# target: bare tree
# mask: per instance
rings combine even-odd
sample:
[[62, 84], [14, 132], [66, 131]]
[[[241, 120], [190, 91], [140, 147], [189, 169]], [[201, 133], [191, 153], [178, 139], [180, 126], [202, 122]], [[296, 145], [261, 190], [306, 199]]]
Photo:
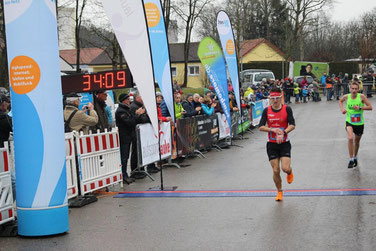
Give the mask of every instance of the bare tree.
[[200, 18], [200, 27], [197, 31], [198, 35], [202, 38], [207, 37], [211, 37], [217, 41], [218, 43], [219, 41], [219, 36], [217, 30], [217, 23], [216, 21], [218, 12], [221, 10], [221, 7], [217, 5], [209, 4], [205, 7], [205, 11], [206, 15], [202, 15]]
[[76, 0], [75, 11], [75, 34], [76, 52], [77, 50], [76, 57], [76, 72], [79, 73], [81, 72], [80, 63], [80, 31], [82, 23], [83, 17], [83, 12], [87, 2], [87, 0], [81, 0], [83, 1], [77, 0]]
[[372, 12], [365, 13], [363, 17], [362, 16], [361, 25], [361, 31], [359, 39], [359, 49], [361, 58], [362, 58], [364, 70], [369, 67], [369, 63], [370, 61], [374, 61], [376, 58], [376, 15]]
[[169, 25], [170, 21], [171, 9], [171, 0], [163, 0], [162, 7], [163, 12], [165, 20], [166, 32], [168, 32]]
[[[83, 34], [82, 43], [82, 47], [86, 47], [86, 46], [98, 48], [103, 48], [105, 53], [111, 61], [112, 67], [114, 70], [123, 68], [123, 57], [120, 46], [117, 40], [115, 35], [109, 27], [99, 27], [93, 24], [85, 25], [82, 30]], [[86, 36], [85, 33], [89, 33]]]
[[294, 25], [294, 37], [298, 43], [299, 53], [299, 59], [304, 61], [304, 32], [306, 28], [308, 29], [311, 24], [315, 22], [317, 17], [315, 16], [323, 7], [328, 5], [332, 3], [332, 0], [286, 0], [287, 6], [289, 13], [290, 18]]
[[262, 14], [262, 16], [265, 32], [264, 30], [264, 34], [266, 34], [266, 39], [270, 40], [271, 38], [270, 24], [270, 20], [272, 4], [272, 0], [260, 0], [258, 3], [259, 10]]
[[189, 57], [190, 45], [192, 33], [193, 28], [197, 20], [203, 13], [204, 7], [212, 1], [210, 0], [179, 0], [172, 8], [177, 15], [181, 18], [184, 24], [185, 28], [184, 54], [184, 86], [187, 86], [188, 61]]
[[249, 32], [252, 28], [252, 22], [254, 9], [258, 0], [226, 0], [226, 10], [231, 20], [234, 33], [235, 43], [237, 50], [238, 59], [239, 63], [242, 51], [242, 43], [244, 39], [251, 39], [252, 37], [250, 32]]

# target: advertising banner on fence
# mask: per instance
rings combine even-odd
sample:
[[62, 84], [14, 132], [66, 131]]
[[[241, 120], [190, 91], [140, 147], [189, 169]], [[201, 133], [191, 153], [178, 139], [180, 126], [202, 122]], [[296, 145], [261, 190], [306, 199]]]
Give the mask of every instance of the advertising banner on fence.
[[198, 56], [205, 69], [216, 94], [221, 105], [227, 121], [229, 122], [231, 128], [231, 118], [229, 102], [227, 80], [226, 67], [223, 55], [219, 46], [215, 41], [215, 40], [209, 37], [205, 37], [200, 43], [198, 49]]
[[264, 108], [263, 101], [258, 101], [253, 105], [252, 106], [252, 125], [255, 126], [259, 125], [261, 119], [262, 113]]
[[105, 0], [102, 0], [102, 4], [109, 19], [123, 53], [133, 77], [134, 82], [140, 93], [154, 129], [155, 135], [158, 135], [158, 122], [155, 93], [153, 68], [148, 34], [146, 20], [143, 3], [142, 1]]
[[178, 154], [184, 155], [186, 156], [193, 153], [195, 149], [196, 143], [197, 143], [199, 139], [197, 133], [197, 126], [196, 117], [198, 116], [193, 116], [195, 117], [190, 117], [177, 120], [177, 126], [176, 130], [177, 136], [177, 142]]
[[238, 67], [237, 52], [231, 22], [226, 12], [220, 11], [217, 16], [217, 28], [222, 47], [230, 77], [238, 106], [240, 107], [241, 101], [239, 83], [239, 76]]
[[[158, 138], [154, 134], [153, 128], [151, 124], [147, 123], [148, 124], [143, 124], [139, 125], [139, 132], [138, 137], [139, 135], [140, 149], [140, 156], [141, 158], [139, 162], [143, 166], [144, 166], [160, 160], [159, 159]], [[161, 159], [166, 159], [170, 157], [172, 149], [171, 142], [171, 129], [169, 121], [164, 123], [160, 124], [160, 129], [159, 133], [160, 137], [160, 143]]]
[[154, 74], [156, 82], [157, 82], [161, 91], [167, 106], [169, 113], [175, 122], [174, 102], [173, 97], [172, 85], [171, 70], [169, 50], [167, 36], [163, 14], [161, 5], [160, 0], [144, 0], [144, 6], [148, 25], [150, 42], [153, 61]]
[[14, 139], [16, 171], [18, 234], [26, 236], [40, 236], [57, 234], [66, 232], [69, 228], [67, 196], [67, 182], [66, 178], [63, 107], [61, 100], [61, 84], [56, 16], [56, 2], [52, 0], [20, 0], [18, 1], [4, 1], [4, 12], [6, 32], [9, 75], [12, 103]]
[[228, 123], [227, 122], [225, 115], [220, 113], [215, 113], [217, 114], [219, 130], [219, 138], [220, 140], [231, 136], [231, 131]]
[[239, 124], [238, 133], [241, 133], [245, 131], [249, 128], [250, 128], [251, 122], [250, 113], [248, 109], [247, 108], [243, 108], [242, 111], [242, 115], [239, 120]]
[[211, 148], [212, 143], [211, 132], [212, 128], [213, 130], [213, 123], [211, 117], [207, 116], [196, 116], [197, 134], [198, 139], [199, 139], [196, 144], [196, 149], [199, 150], [207, 149]]

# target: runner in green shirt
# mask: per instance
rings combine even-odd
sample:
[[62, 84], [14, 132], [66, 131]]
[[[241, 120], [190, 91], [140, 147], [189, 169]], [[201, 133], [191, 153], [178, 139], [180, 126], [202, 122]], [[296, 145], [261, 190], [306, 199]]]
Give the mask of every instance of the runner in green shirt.
[[[348, 166], [348, 168], [352, 168], [357, 166], [357, 154], [359, 149], [360, 141], [362, 135], [364, 130], [364, 125], [363, 110], [372, 110], [372, 106], [368, 100], [365, 95], [358, 93], [359, 89], [359, 84], [357, 81], [353, 81], [350, 86], [350, 94], [345, 95], [340, 98], [339, 104], [342, 114], [347, 114], [346, 123], [346, 129], [348, 137], [348, 147], [350, 159]], [[343, 102], [346, 102], [346, 108], [344, 108]]]

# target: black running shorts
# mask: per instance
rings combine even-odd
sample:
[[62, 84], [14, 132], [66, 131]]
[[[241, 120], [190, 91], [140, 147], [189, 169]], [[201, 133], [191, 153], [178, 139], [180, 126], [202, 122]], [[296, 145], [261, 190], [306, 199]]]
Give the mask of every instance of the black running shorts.
[[266, 145], [269, 161], [275, 159], [283, 157], [286, 157], [291, 158], [291, 145], [289, 141], [280, 144], [269, 142], [267, 142], [267, 147]]
[[348, 130], [346, 129], [349, 126], [353, 128], [353, 131], [356, 135], [361, 136], [362, 136], [362, 135], [364, 131], [364, 125], [353, 125], [347, 122], [346, 123], [346, 127], [345, 129]]

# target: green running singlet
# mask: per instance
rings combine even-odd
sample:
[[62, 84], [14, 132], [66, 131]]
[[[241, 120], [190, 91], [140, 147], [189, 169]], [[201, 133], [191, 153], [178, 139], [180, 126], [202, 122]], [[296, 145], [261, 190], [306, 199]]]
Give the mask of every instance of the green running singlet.
[[351, 98], [351, 94], [346, 94], [348, 95], [347, 102], [346, 111], [347, 109], [347, 115], [346, 122], [347, 122], [353, 125], [364, 125], [363, 112], [363, 110], [356, 110], [352, 107], [356, 105], [360, 107], [363, 107], [364, 105], [361, 99], [361, 95], [362, 94], [358, 93], [356, 98], [354, 99]]

